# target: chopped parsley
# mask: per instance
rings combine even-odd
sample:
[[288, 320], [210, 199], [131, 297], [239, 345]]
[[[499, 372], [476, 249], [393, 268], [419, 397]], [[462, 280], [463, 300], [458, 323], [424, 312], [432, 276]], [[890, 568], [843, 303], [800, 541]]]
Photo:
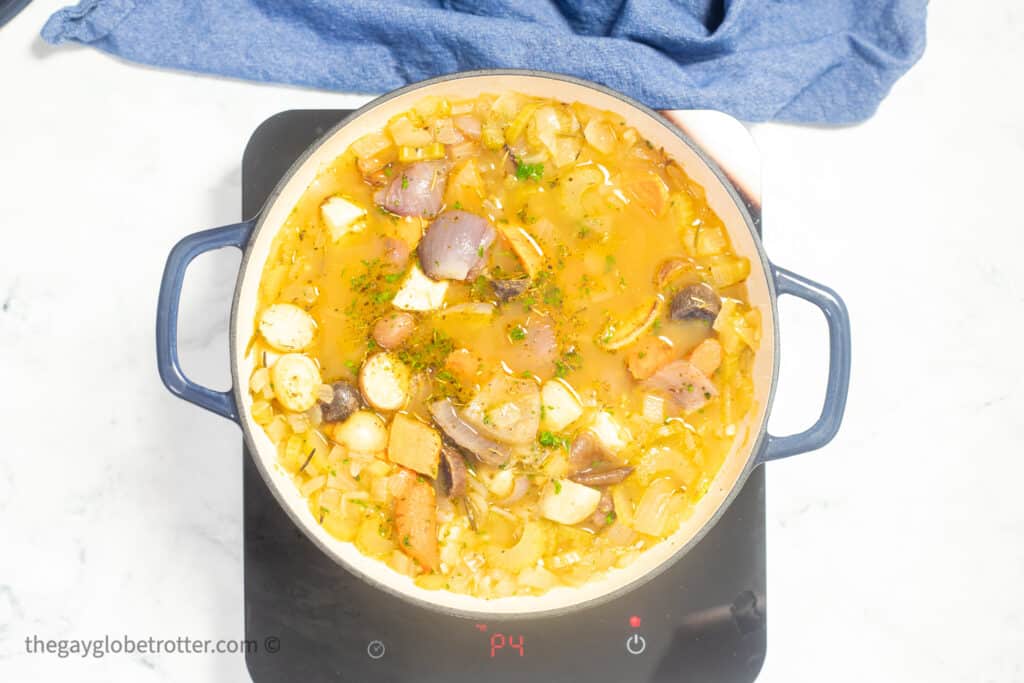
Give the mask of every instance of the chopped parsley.
[[403, 174], [402, 179], [401, 185], [402, 189], [407, 189], [409, 185], [409, 181], [407, 176]]
[[521, 325], [514, 325], [509, 331], [509, 338], [513, 341], [521, 341], [526, 338], [527, 332], [525, 328]]
[[545, 304], [553, 306], [561, 306], [563, 302], [563, 294], [560, 288], [556, 287], [551, 287], [544, 292], [543, 299]]
[[456, 201], [453, 206], [453, 208], [457, 210], [461, 210], [463, 207], [460, 201]]
[[527, 164], [520, 161], [517, 166], [516, 171], [516, 178], [519, 180], [527, 180], [538, 181], [543, 177], [544, 169], [543, 163]]
[[550, 431], [544, 430], [539, 433], [538, 438], [540, 445], [546, 448], [554, 448], [559, 447], [568, 448], [568, 440], [564, 437], [559, 436]]
[[556, 495], [561, 493], [562, 486], [561, 482], [557, 479], [553, 479], [552, 482]]

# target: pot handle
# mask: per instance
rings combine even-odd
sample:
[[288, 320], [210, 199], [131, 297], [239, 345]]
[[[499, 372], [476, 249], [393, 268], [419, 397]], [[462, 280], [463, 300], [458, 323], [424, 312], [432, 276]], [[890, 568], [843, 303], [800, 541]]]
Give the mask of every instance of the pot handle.
[[187, 267], [199, 255], [211, 250], [232, 246], [243, 250], [248, 241], [256, 220], [254, 220], [207, 230], [189, 235], [177, 243], [168, 256], [162, 279], [157, 308], [156, 333], [157, 363], [161, 379], [170, 392], [183, 399], [236, 422], [240, 421], [233, 391], [220, 392], [198, 385], [186, 377], [180, 365], [177, 346], [178, 342], [177, 327], [181, 291]]
[[824, 315], [828, 324], [830, 357], [826, 393], [822, 410], [816, 422], [807, 430], [791, 435], [780, 437], [769, 434], [760, 461], [765, 462], [815, 450], [829, 443], [837, 433], [844, 414], [849, 386], [851, 355], [851, 340], [849, 314], [843, 301], [833, 290], [780, 267], [772, 265], [777, 295], [789, 294], [798, 297], [818, 307]]

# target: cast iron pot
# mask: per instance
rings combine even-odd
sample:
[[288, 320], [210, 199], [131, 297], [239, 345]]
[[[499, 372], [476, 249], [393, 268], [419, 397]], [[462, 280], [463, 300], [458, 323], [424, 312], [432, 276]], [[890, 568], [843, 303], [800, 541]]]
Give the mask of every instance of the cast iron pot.
[[[616, 597], [659, 574], [695, 545], [720, 517], [754, 468], [765, 462], [820, 448], [834, 438], [843, 416], [848, 388], [851, 349], [848, 313], [841, 299], [832, 290], [772, 264], [766, 257], [752, 220], [735, 185], [693, 140], [651, 109], [603, 86], [560, 75], [538, 71], [470, 71], [417, 83], [377, 98], [345, 119], [310, 147], [281, 179], [257, 218], [189, 235], [174, 247], [167, 261], [158, 302], [157, 329], [158, 368], [165, 384], [173, 394], [238, 423], [263, 479], [291, 519], [325, 553], [357, 576], [407, 601], [444, 612], [466, 615], [534, 616], [547, 612], [577, 609]], [[674, 535], [643, 553], [635, 562], [579, 587], [556, 588], [541, 596], [484, 599], [443, 591], [424, 590], [380, 561], [362, 555], [352, 544], [336, 540], [319, 525], [288, 474], [278, 464], [277, 449], [251, 417], [252, 400], [246, 388], [254, 363], [244, 352], [254, 330], [259, 280], [275, 234], [317, 173], [362, 135], [382, 127], [386, 121], [428, 95], [467, 98], [510, 90], [565, 101], [578, 101], [620, 114], [656, 146], [663, 146], [706, 191], [707, 200], [727, 226], [736, 252], [749, 258], [752, 265], [748, 285], [750, 303], [762, 310], [763, 332], [754, 367], [756, 406], [738, 428], [734, 445], [704, 498]], [[243, 250], [230, 319], [232, 390], [225, 392], [212, 391], [189, 380], [181, 370], [177, 352], [177, 316], [181, 289], [187, 265], [202, 252], [229, 246]], [[782, 438], [767, 433], [766, 424], [776, 385], [779, 362], [778, 295], [792, 294], [820, 308], [828, 323], [830, 354], [826, 396], [819, 418], [809, 429]]]

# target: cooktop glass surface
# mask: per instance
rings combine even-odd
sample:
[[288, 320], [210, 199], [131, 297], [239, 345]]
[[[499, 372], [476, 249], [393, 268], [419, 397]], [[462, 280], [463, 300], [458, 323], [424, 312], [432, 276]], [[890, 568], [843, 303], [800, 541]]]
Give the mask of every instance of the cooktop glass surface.
[[[244, 455], [244, 549], [246, 638], [258, 641], [258, 651], [246, 655], [250, 674], [256, 683], [287, 681], [429, 682], [580, 681], [588, 683], [657, 681], [748, 682], [756, 679], [766, 652], [764, 469], [755, 470], [734, 502], [710, 533], [676, 564], [646, 584], [602, 605], [562, 615], [510, 620], [454, 617], [410, 604], [361, 581], [323, 554], [296, 528], [267, 489], [247, 451]], [[252, 136], [243, 160], [243, 216], [255, 216], [276, 183], [298, 155], [349, 112], [341, 109], [282, 112], [263, 123]]]

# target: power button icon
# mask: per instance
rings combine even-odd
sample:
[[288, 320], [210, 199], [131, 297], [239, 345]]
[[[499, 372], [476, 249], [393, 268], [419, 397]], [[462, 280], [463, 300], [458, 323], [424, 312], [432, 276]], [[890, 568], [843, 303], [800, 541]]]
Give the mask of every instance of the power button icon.
[[632, 634], [626, 641], [626, 649], [629, 654], [634, 655], [640, 655], [646, 650], [646, 641], [644, 637], [637, 634]]
[[379, 640], [371, 640], [367, 647], [367, 653], [370, 658], [376, 660], [381, 658], [384, 656], [386, 649], [384, 643]]

